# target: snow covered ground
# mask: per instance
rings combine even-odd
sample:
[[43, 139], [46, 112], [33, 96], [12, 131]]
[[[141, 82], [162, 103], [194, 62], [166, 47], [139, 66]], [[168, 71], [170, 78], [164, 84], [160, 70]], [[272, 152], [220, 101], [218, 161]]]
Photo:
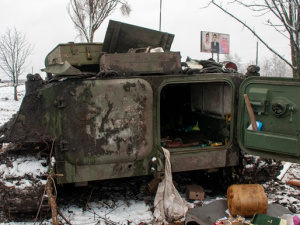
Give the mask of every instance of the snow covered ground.
[[[74, 225], [85, 224], [95, 225], [106, 224], [153, 224], [153, 205], [154, 197], [148, 194], [144, 194], [143, 185], [140, 183], [146, 183], [148, 178], [142, 178], [145, 180], [122, 180], [115, 183], [102, 183], [101, 187], [97, 185], [85, 189], [86, 193], [85, 195], [73, 189], [68, 190], [73, 193], [69, 198], [65, 198], [59, 203], [60, 209], [64, 216]], [[286, 181], [292, 179], [300, 179], [300, 168], [299, 164], [293, 164], [281, 181], [274, 181], [263, 184], [268, 196], [269, 203], [278, 203], [283, 205], [294, 211], [299, 212], [300, 206], [300, 189], [289, 185], [285, 184]], [[22, 101], [25, 91], [25, 85], [18, 86], [18, 91], [19, 101], [13, 101], [13, 87], [6, 84], [0, 83], [0, 126], [10, 119], [12, 114], [16, 113]], [[203, 203], [204, 205], [218, 198], [225, 198], [225, 195], [210, 195], [208, 192]], [[2, 223], [8, 225], [31, 225], [35, 223], [32, 222], [12, 222], [8, 223]], [[36, 224], [42, 224], [46, 225], [51, 224], [51, 220], [46, 220], [41, 223], [37, 222]], [[184, 193], [184, 189], [179, 187], [180, 192], [182, 197], [187, 198]], [[200, 204], [197, 200], [191, 204], [196, 205]], [[80, 198], [84, 200], [80, 204]]]
[[7, 83], [0, 83], [0, 126], [1, 126], [11, 118], [12, 114], [15, 114], [18, 110], [21, 103], [24, 95], [25, 93], [25, 85], [22, 85], [18, 86], [18, 95], [19, 101], [15, 101], [13, 95], [14, 97], [14, 87]]

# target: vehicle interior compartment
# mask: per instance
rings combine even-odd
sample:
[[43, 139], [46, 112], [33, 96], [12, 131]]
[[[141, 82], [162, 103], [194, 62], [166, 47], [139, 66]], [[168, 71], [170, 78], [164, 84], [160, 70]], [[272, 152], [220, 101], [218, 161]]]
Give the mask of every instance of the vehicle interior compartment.
[[188, 147], [199, 148], [204, 148], [212, 146], [222, 146], [227, 144], [230, 139], [230, 126], [232, 102], [232, 88], [229, 83], [223, 81], [221, 82], [212, 82], [169, 84], [166, 85], [162, 88], [160, 98], [160, 124], [161, 146], [168, 148], [184, 148]]

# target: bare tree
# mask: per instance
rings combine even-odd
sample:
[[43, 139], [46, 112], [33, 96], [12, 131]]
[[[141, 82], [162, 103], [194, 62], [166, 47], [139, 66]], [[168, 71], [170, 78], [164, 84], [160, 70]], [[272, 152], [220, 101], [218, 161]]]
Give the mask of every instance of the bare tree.
[[85, 39], [88, 42], [93, 42], [94, 38], [94, 34], [99, 27], [106, 18], [114, 12], [115, 8], [119, 5], [121, 5], [120, 9], [123, 15], [129, 15], [131, 11], [131, 7], [126, 0], [70, 0], [70, 1], [67, 7], [68, 13], [71, 19], [80, 35], [81, 39]]
[[260, 72], [261, 76], [283, 77], [290, 77], [291, 75], [291, 69], [286, 63], [281, 60], [275, 55], [274, 55], [270, 58], [268, 58], [264, 59], [260, 65], [261, 69]]
[[32, 53], [33, 47], [27, 42], [25, 34], [23, 34], [15, 29], [17, 28], [11, 29], [7, 28], [6, 32], [0, 37], [0, 68], [12, 79], [14, 87], [14, 100], [18, 100], [17, 93], [17, 89], [19, 77], [24, 71], [27, 67], [26, 61], [28, 60], [28, 56]]
[[265, 46], [282, 60], [293, 69], [293, 78], [300, 78], [300, 50], [299, 45], [300, 37], [299, 33], [300, 29], [300, 4], [299, 0], [255, 0], [251, 1], [235, 0], [228, 0], [229, 4], [238, 4], [247, 8], [251, 10], [259, 15], [265, 15], [269, 13], [273, 15], [275, 19], [267, 21], [267, 24], [273, 27], [277, 31], [285, 37], [289, 39], [291, 51], [291, 60], [288, 60], [279, 54], [264, 41], [258, 33], [245, 22], [244, 22], [232, 13], [227, 10], [224, 5], [225, 0], [221, 3], [217, 3], [217, 0], [211, 0], [211, 3], [216, 6], [224, 12], [232, 17], [240, 23], [255, 35]]

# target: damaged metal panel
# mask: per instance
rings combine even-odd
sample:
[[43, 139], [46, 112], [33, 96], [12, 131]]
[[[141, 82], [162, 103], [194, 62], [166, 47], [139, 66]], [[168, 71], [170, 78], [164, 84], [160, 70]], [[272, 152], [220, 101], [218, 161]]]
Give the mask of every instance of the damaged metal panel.
[[69, 42], [71, 43], [61, 44], [57, 45], [46, 57], [45, 62], [45, 66], [47, 67], [50, 65], [57, 64], [61, 64], [67, 61], [73, 66], [90, 65], [95, 65], [99, 63], [100, 54], [102, 50], [102, 43], [77, 43]]
[[[77, 87], [75, 96], [68, 104], [72, 107], [68, 107], [73, 112], [68, 112], [67, 106], [63, 115], [66, 117], [73, 113], [73, 119], [69, 118], [63, 121], [64, 130], [67, 130], [71, 126], [74, 130], [65, 133], [64, 138], [71, 141], [69, 148], [81, 149], [80, 153], [82, 158], [73, 158], [74, 154], [66, 153], [69, 159], [78, 163], [89, 164], [120, 162], [144, 159], [152, 149], [152, 91], [151, 87], [145, 80], [139, 79], [124, 80], [122, 79], [107, 80], [88, 82], [83, 82], [83, 85]], [[101, 155], [101, 159], [96, 157]]]
[[197, 170], [207, 168], [220, 168], [238, 165], [239, 161], [239, 154], [237, 146], [228, 146], [226, 147], [222, 146], [214, 148], [212, 146], [208, 149], [200, 151], [189, 152], [189, 154], [182, 154], [182, 152], [178, 153], [174, 151], [172, 155], [171, 161], [172, 165], [172, 171], [175, 172], [184, 171]]
[[149, 29], [116, 21], [110, 20], [106, 33], [103, 45], [102, 51], [108, 53], [126, 53], [132, 48], [142, 48], [150, 46], [153, 48], [162, 47], [166, 51], [170, 51], [171, 46], [175, 35], [164, 32]]
[[31, 80], [26, 82], [26, 94], [23, 100], [18, 112], [10, 121], [9, 125], [5, 131], [5, 141], [10, 142], [19, 143], [24, 145], [27, 143], [43, 143], [47, 140], [53, 140], [55, 136], [61, 132], [60, 126], [55, 126], [55, 130], [51, 130], [54, 126], [49, 126], [47, 118], [47, 113], [51, 114], [51, 122], [56, 125], [57, 125], [56, 120], [59, 120], [60, 117], [59, 112], [53, 112], [49, 107], [44, 97], [40, 88], [43, 86], [42, 80]]
[[224, 116], [231, 113], [231, 107], [232, 107], [231, 103], [232, 93], [230, 84], [222, 82], [223, 83], [211, 83], [193, 84], [191, 88], [192, 110], [215, 115]]
[[56, 64], [52, 64], [47, 67], [44, 69], [42, 69], [42, 71], [47, 73], [63, 75], [68, 76], [80, 75], [82, 72], [78, 69], [70, 65], [71, 64], [67, 61], [63, 62], [65, 63]]
[[[131, 162], [144, 159], [149, 155], [153, 148], [153, 117], [152, 113], [153, 96], [152, 89], [148, 82], [142, 79], [116, 79], [112, 80], [96, 80], [77, 82], [75, 87], [67, 86], [65, 90], [58, 93], [56, 99], [61, 99], [62, 123], [63, 132], [56, 155], [67, 163], [78, 166], [113, 164], [108, 168], [116, 166], [113, 170], [118, 170], [118, 164], [122, 163]], [[64, 180], [69, 180], [70, 183], [75, 181], [69, 178], [75, 176], [73, 169], [63, 171], [67, 168], [63, 165], [58, 165], [58, 172], [65, 174]], [[93, 180], [100, 179], [100, 174], [89, 173], [85, 175], [87, 180]]]
[[156, 74], [175, 74], [180, 73], [181, 69], [181, 58], [179, 52], [162, 52], [158, 53], [133, 53], [111, 54], [103, 54], [100, 59], [100, 71], [111, 70], [118, 71], [119, 75], [126, 75], [124, 76], [133, 75]]
[[148, 175], [148, 166], [145, 161], [144, 164], [140, 165], [142, 161], [133, 161], [135, 162], [116, 163], [96, 165], [83, 165], [81, 166], [75, 165], [69, 162], [59, 163], [57, 166], [57, 170], [62, 171], [67, 175], [63, 177], [58, 177], [57, 179], [58, 183], [67, 183], [82, 182], [96, 180], [114, 179], [126, 177]]

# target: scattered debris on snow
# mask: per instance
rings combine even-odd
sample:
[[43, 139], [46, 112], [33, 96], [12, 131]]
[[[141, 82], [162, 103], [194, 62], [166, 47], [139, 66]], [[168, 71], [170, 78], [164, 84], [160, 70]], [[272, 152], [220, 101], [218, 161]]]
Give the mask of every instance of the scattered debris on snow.
[[[0, 181], [6, 186], [19, 186], [19, 188], [23, 189], [32, 185], [32, 183], [25, 179], [22, 179], [21, 183], [17, 178], [23, 178], [26, 176], [30, 176], [34, 178], [39, 177], [46, 176], [47, 173], [49, 168], [48, 168], [46, 160], [37, 160], [36, 158], [32, 157], [27, 157], [23, 158], [19, 158], [11, 163], [7, 164], [1, 164], [0, 167], [0, 174], [1, 176]], [[45, 183], [43, 184], [46, 184], [46, 180]]]
[[284, 165], [283, 170], [282, 168], [281, 172], [277, 177], [278, 180], [282, 180], [282, 179], [289, 169], [291, 167], [292, 163], [288, 162], [287, 161]]

